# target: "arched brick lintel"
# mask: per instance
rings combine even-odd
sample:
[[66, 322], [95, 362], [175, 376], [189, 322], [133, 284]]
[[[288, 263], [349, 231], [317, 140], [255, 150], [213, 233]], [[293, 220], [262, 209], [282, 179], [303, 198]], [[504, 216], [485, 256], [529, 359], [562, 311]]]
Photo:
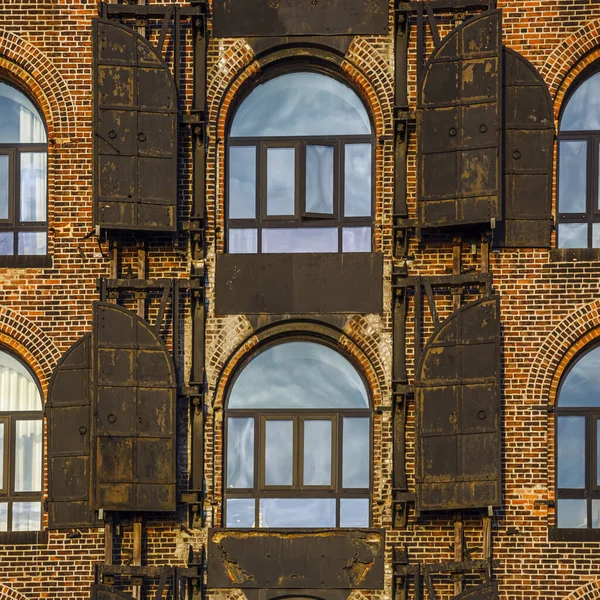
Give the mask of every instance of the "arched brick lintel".
[[47, 392], [48, 384], [54, 368], [62, 353], [55, 344], [43, 331], [27, 318], [12, 309], [5, 307], [0, 307], [0, 346], [8, 347], [28, 364], [34, 372], [41, 386], [45, 398]]
[[21, 82], [29, 88], [38, 101], [45, 117], [50, 139], [58, 137], [69, 137], [71, 131], [76, 131], [76, 116], [74, 103], [67, 85], [52, 60], [32, 44], [11, 32], [0, 29], [0, 69]]
[[13, 589], [10, 588], [0, 583], [0, 600], [29, 600], [27, 597]]
[[600, 579], [593, 581], [588, 583], [582, 586], [566, 597], [564, 600], [595, 600], [600, 599]]
[[539, 349], [530, 369], [527, 382], [528, 400], [534, 404], [554, 403], [558, 387], [562, 374], [576, 354], [586, 346], [596, 340], [600, 340], [600, 299], [581, 307], [564, 319], [547, 337]]

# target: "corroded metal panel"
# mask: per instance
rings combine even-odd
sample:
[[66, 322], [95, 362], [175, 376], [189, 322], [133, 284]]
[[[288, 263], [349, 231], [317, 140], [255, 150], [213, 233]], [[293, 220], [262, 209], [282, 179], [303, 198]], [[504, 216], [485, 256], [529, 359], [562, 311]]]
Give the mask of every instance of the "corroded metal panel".
[[208, 588], [325, 589], [383, 589], [385, 535], [383, 530], [322, 530], [310, 532], [301, 531], [289, 532], [278, 531], [210, 530], [208, 550]]
[[168, 67], [154, 47], [138, 34], [129, 28], [107, 20], [95, 19], [93, 23], [94, 55], [94, 178], [95, 222], [105, 229], [176, 231], [177, 170], [177, 96], [174, 82]]
[[87, 334], [76, 342], [62, 357], [52, 377], [46, 409], [48, 421], [48, 451], [49, 493], [48, 498], [49, 528], [54, 529], [67, 528], [94, 525], [94, 518], [89, 506], [90, 464], [90, 394], [89, 390], [90, 368], [90, 353], [91, 335]]
[[418, 98], [417, 125], [418, 141], [418, 219], [421, 227], [440, 227], [466, 224], [489, 223], [491, 218], [501, 219], [502, 180], [500, 171], [502, 98], [501, 10], [492, 10], [466, 21], [449, 34], [429, 59]]
[[417, 507], [421, 510], [471, 508], [499, 505], [501, 501], [500, 476], [500, 330], [499, 297], [489, 297], [469, 304], [456, 311], [437, 328], [426, 346], [417, 370], [416, 385], [417, 417]]
[[96, 584], [92, 584], [90, 596], [90, 600], [134, 600], [134, 596], [120, 591], [114, 590], [110, 587]]
[[485, 584], [469, 589], [454, 597], [453, 600], [498, 600], [498, 593], [497, 586], [494, 582]]
[[279, 0], [267, 2], [263, 0], [214, 0], [212, 7], [213, 15], [213, 33], [215, 37], [253, 37], [307, 35], [352, 35], [361, 34], [386, 35], [388, 30], [389, 4], [387, 0], [329, 0], [325, 2], [316, 2], [312, 0]]
[[216, 277], [216, 314], [245, 314], [268, 313], [274, 314], [341, 313], [382, 313], [382, 288], [383, 266], [382, 254], [376, 253], [338, 253], [324, 254], [301, 253], [297, 254], [217, 254]]
[[93, 441], [94, 485], [93, 508], [111, 510], [170, 511], [175, 509], [175, 413], [176, 381], [174, 367], [167, 348], [148, 323], [130, 311], [112, 304], [96, 302], [94, 306], [94, 321], [92, 359], [94, 372], [93, 399]]
[[523, 57], [515, 51], [505, 48], [503, 53], [504, 59], [504, 185], [505, 192], [504, 220], [500, 228], [497, 243], [505, 247], [549, 247], [553, 221], [551, 207], [554, 131], [553, 107], [547, 86], [537, 70]]

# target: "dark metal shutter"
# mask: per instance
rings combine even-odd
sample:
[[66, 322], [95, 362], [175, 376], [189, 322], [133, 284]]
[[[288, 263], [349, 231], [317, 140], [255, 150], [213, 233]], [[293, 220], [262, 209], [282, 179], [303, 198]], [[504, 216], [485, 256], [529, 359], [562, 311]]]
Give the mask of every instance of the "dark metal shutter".
[[90, 600], [134, 600], [133, 596], [129, 594], [111, 589], [110, 587], [105, 586], [96, 584], [92, 584], [91, 591]]
[[466, 21], [449, 34], [429, 59], [419, 94], [417, 115], [418, 151], [418, 218], [420, 227], [439, 227], [466, 224], [489, 223], [490, 218], [501, 219], [502, 183], [499, 164], [501, 153], [502, 77], [501, 10], [492, 10]]
[[455, 312], [437, 328], [426, 346], [417, 370], [416, 385], [417, 417], [417, 506], [419, 510], [474, 508], [501, 504], [500, 476], [500, 362], [499, 297], [489, 297], [466, 305]]
[[454, 597], [453, 600], [498, 600], [498, 595], [497, 586], [494, 582], [493, 583], [485, 584], [469, 589]]
[[177, 95], [174, 82], [167, 65], [155, 49], [142, 37], [131, 29], [106, 20], [94, 19], [93, 24], [94, 54], [94, 178], [95, 220], [103, 229], [176, 231], [177, 165]]
[[51, 380], [47, 405], [48, 431], [48, 449], [49, 495], [48, 499], [49, 527], [53, 529], [67, 528], [94, 525], [94, 518], [89, 505], [90, 465], [90, 352], [91, 334], [87, 334], [73, 345], [60, 360]]
[[504, 48], [504, 184], [505, 190], [504, 221], [498, 231], [498, 244], [507, 247], [550, 247], [552, 221], [551, 204], [554, 134], [554, 123], [552, 102], [546, 85], [537, 70], [523, 57], [512, 50]]
[[93, 425], [94, 494], [91, 506], [96, 509], [144, 511], [175, 511], [175, 421], [176, 377], [173, 363], [165, 344], [147, 322], [128, 310], [113, 304], [95, 302], [94, 307], [94, 321], [92, 359], [94, 372], [93, 393], [94, 420]]

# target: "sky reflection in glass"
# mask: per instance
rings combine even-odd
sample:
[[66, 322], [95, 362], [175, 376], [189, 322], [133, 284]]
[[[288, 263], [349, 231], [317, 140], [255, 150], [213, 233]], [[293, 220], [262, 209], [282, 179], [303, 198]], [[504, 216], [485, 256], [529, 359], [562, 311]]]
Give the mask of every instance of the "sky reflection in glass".
[[44, 125], [37, 110], [29, 99], [15, 88], [4, 83], [0, 83], [0, 143], [16, 144], [21, 143], [46, 143], [46, 133]]
[[591, 407], [600, 406], [600, 346], [586, 353], [578, 360], [569, 371], [560, 388], [558, 404], [561, 407]]
[[228, 422], [227, 469], [227, 488], [253, 488], [254, 460], [254, 418], [229, 417]]
[[265, 425], [265, 485], [290, 486], [293, 482], [293, 461], [294, 425], [293, 420], [266, 420]]
[[366, 388], [359, 374], [349, 361], [337, 352], [326, 346], [312, 342], [299, 341], [283, 343], [270, 347], [253, 358], [240, 373], [233, 386], [229, 398], [229, 408], [281, 408], [300, 409], [323, 408], [368, 408], [369, 404]]
[[257, 86], [241, 104], [236, 113], [230, 131], [231, 137], [354, 135], [371, 134], [371, 127], [367, 112], [360, 98], [351, 88], [333, 78], [314, 72], [295, 72], [282, 75]]
[[569, 131], [600, 130], [600, 73], [596, 73], [590, 77], [578, 87], [569, 100], [560, 121], [560, 131]]
[[332, 498], [262, 498], [260, 502], [260, 527], [283, 527], [287, 528], [316, 527], [336, 527], [336, 500]]
[[585, 488], [585, 416], [560, 416], [558, 419], [558, 488], [581, 489]]

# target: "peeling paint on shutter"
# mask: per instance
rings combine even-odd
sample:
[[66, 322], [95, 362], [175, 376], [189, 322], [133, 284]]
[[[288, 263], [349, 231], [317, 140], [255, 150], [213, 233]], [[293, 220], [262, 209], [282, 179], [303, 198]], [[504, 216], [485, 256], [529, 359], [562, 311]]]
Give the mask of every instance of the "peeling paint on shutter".
[[500, 477], [500, 334], [499, 297], [489, 297], [466, 305], [455, 312], [437, 328], [426, 346], [418, 367], [416, 381], [417, 423], [417, 508], [422, 511], [481, 507], [499, 505], [501, 500]]
[[515, 51], [504, 48], [504, 166], [505, 208], [504, 220], [499, 230], [497, 244], [507, 247], [550, 247], [552, 221], [551, 204], [553, 161], [554, 123], [552, 102], [546, 85], [535, 67]]
[[168, 67], [162, 58], [149, 42], [129, 28], [107, 20], [95, 19], [93, 23], [94, 55], [94, 176], [95, 222], [105, 229], [167, 231], [176, 231], [177, 169], [177, 95], [174, 82]]
[[500, 173], [502, 96], [501, 10], [492, 10], [466, 21], [450, 33], [429, 59], [418, 98], [417, 131], [419, 140], [418, 155], [418, 219], [421, 227], [438, 227], [482, 223], [489, 223], [491, 218], [501, 219], [502, 182]]
[[94, 524], [93, 514], [90, 510], [89, 501], [90, 471], [90, 391], [89, 387], [90, 371], [90, 354], [91, 334], [87, 334], [75, 343], [60, 360], [51, 380], [47, 408], [48, 425], [49, 513], [49, 528], [56, 529], [89, 526]]

